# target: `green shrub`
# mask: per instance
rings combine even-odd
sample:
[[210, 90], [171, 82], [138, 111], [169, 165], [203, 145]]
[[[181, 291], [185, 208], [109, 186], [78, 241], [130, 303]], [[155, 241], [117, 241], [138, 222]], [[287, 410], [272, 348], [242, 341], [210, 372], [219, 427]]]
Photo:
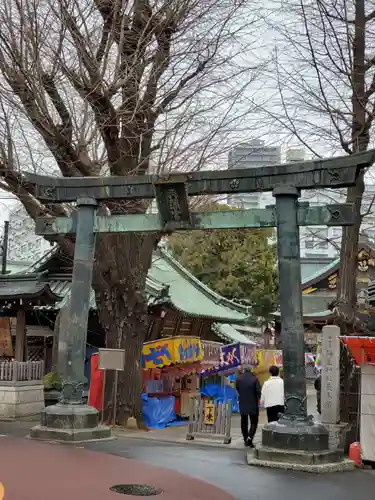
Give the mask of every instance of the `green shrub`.
[[62, 387], [62, 378], [54, 372], [50, 372], [44, 376], [44, 388], [47, 390], [55, 389], [56, 390], [61, 391]]

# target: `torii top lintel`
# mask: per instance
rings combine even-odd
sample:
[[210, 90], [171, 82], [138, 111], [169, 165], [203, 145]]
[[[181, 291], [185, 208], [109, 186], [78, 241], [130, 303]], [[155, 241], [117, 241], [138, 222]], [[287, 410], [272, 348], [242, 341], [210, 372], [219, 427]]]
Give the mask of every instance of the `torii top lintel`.
[[80, 198], [93, 198], [97, 200], [133, 199], [150, 199], [155, 198], [155, 184], [182, 183], [186, 184], [188, 195], [240, 193], [245, 193], [263, 191], [271, 191], [277, 187], [287, 185], [302, 189], [329, 188], [339, 188], [354, 185], [360, 169], [371, 166], [375, 160], [375, 149], [360, 153], [320, 160], [289, 163], [258, 168], [192, 172], [157, 175], [65, 178], [41, 176], [25, 172], [25, 179], [35, 196], [42, 201], [55, 203], [62, 202], [72, 202]]

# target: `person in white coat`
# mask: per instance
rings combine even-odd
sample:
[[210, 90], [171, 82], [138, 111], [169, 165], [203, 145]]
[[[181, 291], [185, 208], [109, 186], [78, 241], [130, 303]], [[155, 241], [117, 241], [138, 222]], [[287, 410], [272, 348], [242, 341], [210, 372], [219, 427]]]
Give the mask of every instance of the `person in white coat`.
[[278, 420], [280, 413], [284, 413], [284, 383], [283, 379], [279, 375], [279, 368], [276, 366], [271, 366], [269, 370], [271, 376], [263, 385], [261, 393], [261, 402], [266, 410], [267, 414], [268, 422], [273, 422]]

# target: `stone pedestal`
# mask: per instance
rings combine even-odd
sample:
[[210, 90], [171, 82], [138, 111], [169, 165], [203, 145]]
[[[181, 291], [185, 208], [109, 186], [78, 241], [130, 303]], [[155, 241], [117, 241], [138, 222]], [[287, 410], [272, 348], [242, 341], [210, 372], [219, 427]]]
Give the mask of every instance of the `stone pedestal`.
[[336, 450], [345, 450], [345, 444], [346, 434], [348, 430], [348, 424], [344, 423], [337, 424], [324, 424], [329, 433], [329, 449], [333, 451]]
[[322, 451], [310, 452], [295, 450], [284, 450], [261, 446], [254, 450], [250, 450], [247, 455], [247, 461], [248, 465], [253, 465], [265, 467], [289, 470], [301, 471], [313, 473], [323, 473], [342, 472], [355, 469], [354, 462], [345, 459], [342, 452], [338, 451]]
[[277, 422], [268, 423], [263, 427], [262, 434], [262, 445], [266, 447], [287, 450], [293, 450], [311, 452], [328, 450], [329, 446], [329, 434], [327, 430], [322, 424], [315, 422], [312, 417], [302, 418], [292, 418], [286, 415]]
[[10, 382], [2, 381], [0, 384], [0, 419], [15, 419], [39, 415], [44, 407], [44, 387], [42, 381], [20, 381]]
[[41, 414], [41, 425], [33, 427], [30, 431], [31, 438], [52, 441], [74, 442], [74, 443], [94, 440], [109, 439], [111, 436], [110, 428], [99, 425], [99, 417], [98, 412], [95, 408], [84, 405], [62, 404], [46, 407]]

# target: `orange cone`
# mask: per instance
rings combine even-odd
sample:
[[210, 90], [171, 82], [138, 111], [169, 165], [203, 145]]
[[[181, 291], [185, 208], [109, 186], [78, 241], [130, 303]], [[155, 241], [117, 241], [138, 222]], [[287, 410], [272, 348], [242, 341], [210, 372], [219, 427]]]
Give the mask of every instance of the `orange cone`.
[[356, 467], [361, 467], [362, 463], [361, 458], [361, 453], [360, 444], [359, 442], [355, 442], [350, 445], [349, 450], [349, 459], [353, 461]]

